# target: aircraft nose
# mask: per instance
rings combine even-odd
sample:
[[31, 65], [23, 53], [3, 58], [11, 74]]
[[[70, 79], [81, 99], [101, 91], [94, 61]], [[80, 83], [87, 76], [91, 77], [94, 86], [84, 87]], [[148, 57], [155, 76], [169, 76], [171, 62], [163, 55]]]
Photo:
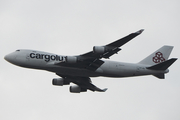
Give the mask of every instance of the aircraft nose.
[[15, 59], [15, 56], [17, 56], [13, 53], [11, 53], [7, 55], [4, 57], [5, 60], [11, 63], [14, 63]]

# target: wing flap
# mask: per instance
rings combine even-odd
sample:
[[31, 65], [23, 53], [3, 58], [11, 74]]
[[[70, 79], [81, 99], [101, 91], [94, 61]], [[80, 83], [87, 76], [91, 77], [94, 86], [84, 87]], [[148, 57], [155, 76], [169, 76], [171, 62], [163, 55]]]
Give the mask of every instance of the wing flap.
[[117, 53], [122, 49], [118, 48], [115, 48], [115, 49], [111, 51], [104, 54], [103, 55], [102, 57], [104, 58], [108, 58], [116, 53]]

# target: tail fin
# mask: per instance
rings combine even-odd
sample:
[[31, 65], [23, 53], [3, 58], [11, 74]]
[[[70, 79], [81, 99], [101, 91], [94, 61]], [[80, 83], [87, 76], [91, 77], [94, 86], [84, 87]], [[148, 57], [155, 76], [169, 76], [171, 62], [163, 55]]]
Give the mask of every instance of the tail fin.
[[162, 47], [147, 57], [138, 63], [141, 64], [152, 65], [156, 65], [157, 64], [165, 61], [168, 60], [170, 54], [173, 48], [173, 46], [166, 46], [166, 45]]

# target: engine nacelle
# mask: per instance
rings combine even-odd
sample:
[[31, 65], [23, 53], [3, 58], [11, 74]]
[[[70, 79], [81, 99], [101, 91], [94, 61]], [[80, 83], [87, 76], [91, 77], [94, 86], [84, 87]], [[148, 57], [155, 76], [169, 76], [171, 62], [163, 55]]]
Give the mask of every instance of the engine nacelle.
[[73, 56], [66, 56], [66, 62], [69, 63], [74, 64], [72, 63], [77, 63], [77, 57]]
[[68, 85], [70, 84], [70, 82], [63, 78], [55, 78], [52, 80], [52, 84], [55, 85], [59, 86]]
[[87, 89], [84, 89], [77, 85], [73, 85], [75, 86], [70, 86], [70, 92], [73, 93], [88, 92], [87, 91]]
[[93, 48], [93, 52], [97, 54], [102, 54], [106, 52], [105, 47], [101, 46], [94, 46]]

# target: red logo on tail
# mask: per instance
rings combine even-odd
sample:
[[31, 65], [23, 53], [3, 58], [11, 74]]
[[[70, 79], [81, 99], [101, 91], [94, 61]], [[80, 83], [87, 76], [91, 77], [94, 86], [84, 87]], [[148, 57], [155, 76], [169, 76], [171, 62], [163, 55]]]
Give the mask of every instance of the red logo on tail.
[[164, 62], [165, 60], [165, 58], [164, 58], [162, 53], [161, 52], [157, 52], [153, 58], [153, 62], [158, 63]]

